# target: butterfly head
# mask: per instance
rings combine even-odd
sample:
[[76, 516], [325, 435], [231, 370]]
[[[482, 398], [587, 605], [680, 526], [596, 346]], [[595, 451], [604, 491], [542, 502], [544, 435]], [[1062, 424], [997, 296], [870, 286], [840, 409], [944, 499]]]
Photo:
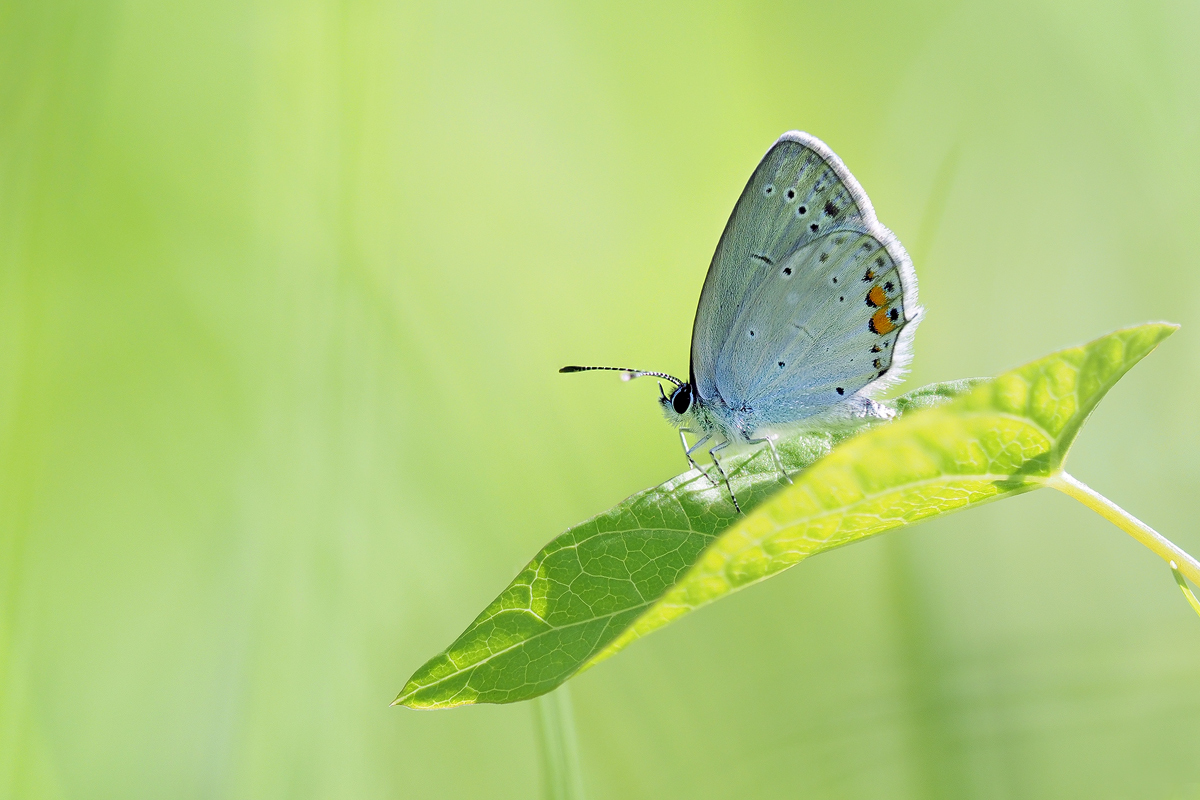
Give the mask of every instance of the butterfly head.
[[665, 417], [673, 426], [678, 427], [683, 425], [692, 409], [694, 400], [692, 388], [689, 383], [679, 383], [669, 396], [660, 384], [660, 404]]

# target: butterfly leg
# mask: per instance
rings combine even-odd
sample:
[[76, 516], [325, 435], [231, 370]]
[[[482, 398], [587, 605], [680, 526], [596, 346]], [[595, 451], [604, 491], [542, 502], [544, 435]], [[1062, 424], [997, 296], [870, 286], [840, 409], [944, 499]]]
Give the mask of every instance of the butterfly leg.
[[718, 484], [703, 470], [699, 466], [694, 460], [692, 456], [692, 452], [711, 439], [711, 434], [707, 434], [689, 447], [684, 433], [694, 433], [693, 429], [681, 428], [680, 433], [681, 439], [686, 457], [692, 468], [698, 471], [715, 487]]
[[741, 513], [740, 506], [732, 489], [727, 476], [720, 464], [718, 459], [716, 453], [729, 445], [729, 441], [727, 440], [716, 445], [708, 451], [713, 463], [725, 484], [736, 511]]
[[773, 459], [783, 478], [791, 485], [793, 482], [783, 465], [773, 440], [769, 437], [765, 437], [760, 439], [749, 440], [748, 444], [756, 444], [767, 443], [771, 450]]

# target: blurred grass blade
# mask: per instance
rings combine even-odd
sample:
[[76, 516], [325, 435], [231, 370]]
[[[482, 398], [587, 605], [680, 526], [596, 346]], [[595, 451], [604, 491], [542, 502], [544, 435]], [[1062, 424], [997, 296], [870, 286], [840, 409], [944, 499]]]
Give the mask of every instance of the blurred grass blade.
[[567, 684], [534, 699], [533, 706], [541, 759], [543, 791], [543, 800], [584, 800], [585, 794], [579, 761], [573, 709]]
[[1177, 328], [1172, 324], [1149, 324], [1115, 332], [1083, 346], [1063, 350], [988, 381], [926, 387], [895, 401], [901, 417], [885, 425], [805, 433], [784, 442], [779, 449], [790, 469], [803, 470], [783, 489], [763, 452], [730, 460], [731, 481], [749, 516], [736, 516], [726, 495], [693, 471], [634, 496], [607, 512], [567, 531], [549, 544], [446, 651], [427, 662], [410, 679], [395, 703], [418, 708], [450, 707], [467, 703], [520, 701], [543, 693], [651, 631], [706, 603], [784, 570], [807, 557], [905, 524], [1038, 488], [1057, 471], [1080, 428], [1101, 398], [1128, 370]]

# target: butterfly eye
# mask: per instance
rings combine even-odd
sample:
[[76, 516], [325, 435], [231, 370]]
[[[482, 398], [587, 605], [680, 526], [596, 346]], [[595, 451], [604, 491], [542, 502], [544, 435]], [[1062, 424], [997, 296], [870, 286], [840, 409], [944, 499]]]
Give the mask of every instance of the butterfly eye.
[[678, 388], [673, 394], [671, 402], [673, 408], [676, 413], [681, 415], [687, 412], [691, 404], [691, 393], [689, 387], [686, 385]]

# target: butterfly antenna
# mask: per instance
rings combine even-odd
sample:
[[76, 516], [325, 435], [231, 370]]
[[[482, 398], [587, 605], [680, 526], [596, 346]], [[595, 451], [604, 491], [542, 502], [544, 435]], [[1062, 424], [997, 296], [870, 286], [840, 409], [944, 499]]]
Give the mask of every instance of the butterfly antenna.
[[682, 387], [684, 382], [666, 373], [644, 371], [630, 368], [599, 366], [565, 366], [558, 371], [562, 373], [570, 373], [599, 370], [604, 371], [617, 371], [623, 373], [622, 379], [627, 381], [636, 378], [645, 376], [662, 378], [670, 381], [677, 387]]

